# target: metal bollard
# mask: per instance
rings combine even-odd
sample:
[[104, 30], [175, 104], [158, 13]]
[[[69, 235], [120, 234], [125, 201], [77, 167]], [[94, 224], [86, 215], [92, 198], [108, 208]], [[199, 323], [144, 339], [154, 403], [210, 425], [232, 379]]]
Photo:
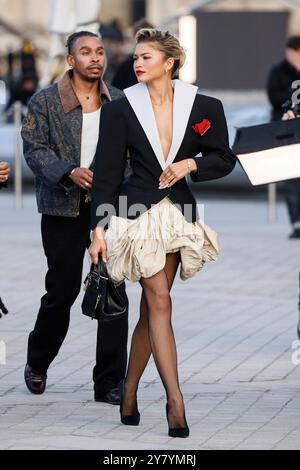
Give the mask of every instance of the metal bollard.
[[269, 223], [274, 223], [277, 219], [277, 203], [276, 205], [277, 197], [277, 188], [276, 183], [272, 183], [268, 185], [268, 219]]
[[15, 176], [14, 181], [15, 179], [15, 207], [17, 212], [19, 212], [23, 209], [22, 186], [22, 150], [20, 133], [21, 129], [21, 103], [17, 101], [14, 105], [14, 113], [15, 135]]

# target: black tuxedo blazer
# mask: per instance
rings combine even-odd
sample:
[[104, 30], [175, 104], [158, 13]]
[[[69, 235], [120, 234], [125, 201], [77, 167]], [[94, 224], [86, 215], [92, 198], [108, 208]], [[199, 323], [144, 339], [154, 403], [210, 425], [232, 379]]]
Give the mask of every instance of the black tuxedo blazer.
[[[219, 100], [197, 93], [197, 87], [175, 80], [173, 115], [173, 140], [167, 163], [164, 159], [150, 99], [146, 85], [138, 84], [125, 90], [126, 97], [102, 105], [99, 140], [96, 153], [92, 192], [91, 221], [92, 230], [98, 225], [107, 227], [111, 214], [133, 219], [167, 196], [180, 208], [188, 221], [192, 222], [198, 219], [196, 201], [184, 177], [170, 188], [158, 189], [160, 176], [165, 167], [172, 163], [188, 158], [194, 158], [197, 164], [197, 172], [191, 173], [192, 181], [198, 182], [220, 178], [231, 172], [235, 165], [236, 157], [229, 147], [227, 127], [222, 104]], [[197, 134], [191, 127], [205, 119], [209, 119], [211, 126], [203, 135]], [[127, 157], [128, 153], [130, 158], [131, 172], [128, 178], [124, 179]]]

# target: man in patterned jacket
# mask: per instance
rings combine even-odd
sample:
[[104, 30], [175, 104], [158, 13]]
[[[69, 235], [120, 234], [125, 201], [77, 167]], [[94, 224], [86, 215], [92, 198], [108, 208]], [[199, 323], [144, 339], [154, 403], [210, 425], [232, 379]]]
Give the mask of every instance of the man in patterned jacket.
[[[36, 191], [38, 210], [42, 214], [41, 225], [43, 247], [47, 258], [48, 270], [46, 277], [46, 293], [42, 298], [38, 315], [33, 331], [29, 334], [27, 361], [25, 369], [25, 382], [31, 393], [40, 394], [45, 391], [48, 368], [58, 352], [68, 331], [71, 308], [81, 289], [83, 262], [85, 252], [90, 243], [90, 202], [89, 191], [91, 187], [93, 175], [93, 160], [99, 136], [99, 121], [102, 104], [123, 95], [119, 90], [106, 84], [102, 79], [106, 63], [105, 53], [101, 39], [93, 33], [82, 31], [69, 36], [67, 44], [68, 50], [67, 61], [70, 68], [58, 83], [42, 90], [33, 96], [29, 104], [27, 117], [24, 122], [22, 132], [25, 159], [36, 177]], [[98, 322], [96, 357], [96, 364], [93, 372], [95, 400], [116, 404], [120, 402], [118, 382], [124, 378], [127, 358], [128, 315], [111, 322]]]

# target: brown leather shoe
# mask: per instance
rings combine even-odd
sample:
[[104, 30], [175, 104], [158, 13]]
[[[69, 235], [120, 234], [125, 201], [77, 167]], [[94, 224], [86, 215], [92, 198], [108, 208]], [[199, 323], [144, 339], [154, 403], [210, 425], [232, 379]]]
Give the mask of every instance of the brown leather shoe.
[[26, 382], [27, 387], [31, 393], [36, 394], [41, 394], [45, 391], [46, 385], [47, 375], [39, 372], [35, 370], [28, 364], [26, 364], [24, 372], [25, 384]]

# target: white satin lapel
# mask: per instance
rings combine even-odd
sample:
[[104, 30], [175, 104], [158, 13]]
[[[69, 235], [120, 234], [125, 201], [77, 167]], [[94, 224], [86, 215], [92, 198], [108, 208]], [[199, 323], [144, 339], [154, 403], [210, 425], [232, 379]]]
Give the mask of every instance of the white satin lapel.
[[160, 165], [163, 170], [165, 169], [166, 165], [161, 145], [158, 131], [150, 97], [146, 84], [140, 83], [123, 90], [134, 112], [144, 131], [149, 142]]
[[171, 147], [166, 162], [165, 160], [160, 140], [155, 117], [149, 93], [146, 84], [142, 83], [137, 84], [124, 90], [124, 92], [140, 123], [159, 163], [163, 170], [174, 161], [183, 140], [190, 115], [198, 89], [198, 87], [186, 83], [179, 80], [175, 80], [173, 111], [173, 134]]
[[170, 165], [174, 160], [178, 152], [185, 134], [188, 122], [195, 99], [199, 87], [192, 85], [188, 84], [179, 80], [175, 80], [174, 96], [173, 109], [173, 135], [172, 142], [168, 157], [166, 162], [166, 166]]

